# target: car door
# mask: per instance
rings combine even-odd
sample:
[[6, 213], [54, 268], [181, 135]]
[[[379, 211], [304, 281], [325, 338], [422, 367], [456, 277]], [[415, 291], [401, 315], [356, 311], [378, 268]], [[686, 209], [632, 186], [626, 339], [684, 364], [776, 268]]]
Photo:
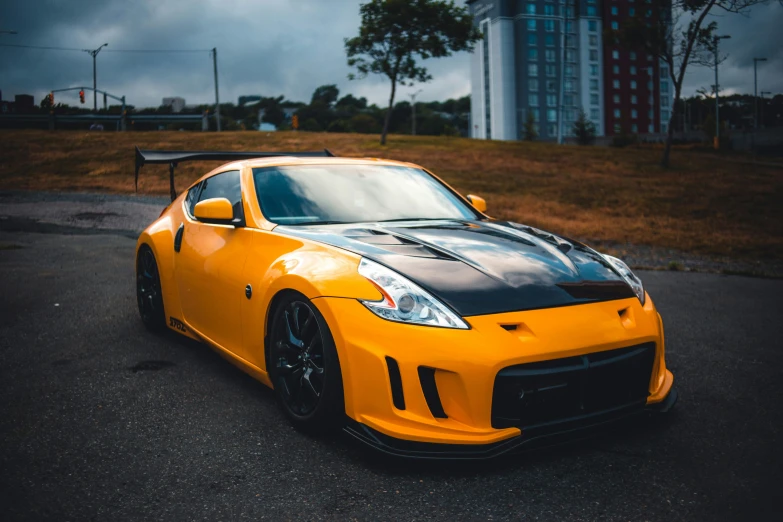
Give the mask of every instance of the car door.
[[[175, 272], [184, 318], [190, 327], [213, 342], [242, 357], [241, 303], [245, 298], [242, 274], [252, 233], [244, 228], [244, 218], [240, 171], [233, 170], [220, 173], [203, 180], [200, 184], [192, 188], [186, 199], [185, 219], [174, 246], [180, 250], [175, 254]], [[232, 225], [201, 222], [193, 214], [193, 209], [198, 202], [214, 198], [227, 198], [234, 208], [234, 220]]]

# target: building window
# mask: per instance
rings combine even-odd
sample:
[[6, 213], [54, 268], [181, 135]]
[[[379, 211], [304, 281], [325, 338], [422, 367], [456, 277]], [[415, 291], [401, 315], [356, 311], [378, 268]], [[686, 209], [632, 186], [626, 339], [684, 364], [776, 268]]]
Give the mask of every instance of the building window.
[[575, 69], [573, 65], [566, 65], [565, 68], [565, 76], [568, 77], [574, 77], [575, 75], [574, 73]]
[[566, 47], [572, 48], [576, 47], [575, 42], [574, 36], [572, 35], [566, 35]]
[[597, 32], [597, 21], [593, 20], [589, 20], [591, 21], [588, 21], [588, 30], [591, 32]]
[[631, 98], [631, 103], [634, 105], [638, 104], [638, 97], [636, 95], [632, 95]]
[[637, 119], [638, 117], [638, 111], [635, 109], [634, 108], [631, 112], [631, 115], [632, 119]]
[[611, 21], [611, 27], [613, 30], [617, 30], [619, 29], [619, 25], [617, 21]]
[[637, 68], [635, 66], [631, 66], [630, 69], [630, 74], [632, 75], [636, 75], [637, 73]]
[[546, 76], [549, 77], [556, 77], [557, 75], [557, 69], [555, 65], [546, 65]]
[[615, 124], [614, 127], [614, 131], [616, 134], [621, 132], [621, 128], [620, 124]]
[[599, 105], [599, 95], [597, 94], [591, 94], [590, 97], [591, 105]]
[[528, 67], [528, 72], [529, 76], [534, 77], [538, 76], [538, 64], [529, 64]]
[[566, 7], [566, 18], [574, 19], [574, 11], [572, 7]]
[[534, 3], [528, 3], [527, 6], [527, 14], [534, 15], [536, 14], [536, 4]]
[[599, 70], [598, 65], [594, 64], [591, 64], [590, 67], [590, 75], [593, 76], [598, 76], [599, 72]]
[[531, 61], [537, 61], [538, 59], [538, 50], [536, 49], [529, 49], [528, 52], [528, 59]]
[[571, 21], [567, 21], [565, 25], [566, 25], [566, 32], [569, 33], [574, 33], [573, 26], [573, 22]]
[[600, 113], [599, 109], [594, 108], [590, 110], [590, 118], [593, 120], [598, 120], [600, 117]]
[[620, 72], [620, 70], [619, 65], [614, 65], [612, 68], [613, 75], [614, 74], [619, 74]]
[[661, 76], [662, 78], [666, 78], [669, 77], [669, 67], [667, 66], [661, 66], [660, 71]]
[[554, 15], [555, 7], [556, 6], [550, 5], [545, 5], [544, 10], [545, 15], [549, 16], [553, 16]]
[[614, 79], [616, 80], [613, 80], [613, 86], [615, 89], [619, 89], [620, 87], [620, 81], [618, 79]]
[[616, 6], [612, 6], [611, 9], [611, 14], [616, 16], [617, 14], [618, 16], [618, 8]]
[[537, 20], [533, 19], [529, 19], [528, 21], [527, 19], [527, 27], [529, 31], [536, 31], [537, 29]]
[[629, 7], [629, 16], [633, 17], [635, 14], [635, 8], [631, 7], [630, 9]]
[[592, 46], [597, 46], [598, 44], [598, 39], [597, 35], [589, 35], [589, 45]]
[[613, 50], [612, 53], [612, 58], [616, 60], [619, 59], [619, 51], [617, 50]]
[[528, 36], [528, 45], [532, 47], [538, 46], [537, 45], [537, 34], [533, 33], [529, 33]]
[[633, 90], [637, 89], [637, 82], [634, 80], [633, 79], [630, 83], [630, 88]]
[[555, 21], [553, 20], [545, 20], [544, 23], [545, 31], [548, 32], [554, 32], [555, 30]]
[[631, 127], [632, 133], [637, 134], [638, 132], [638, 125], [633, 123]]
[[555, 81], [548, 81], [546, 82], [547, 88], [547, 92], [557, 92], [557, 82]]
[[557, 95], [553, 94], [548, 94], [547, 97], [547, 106], [550, 107], [556, 107], [557, 105]]
[[550, 122], [556, 122], [557, 120], [557, 110], [555, 109], [548, 109], [547, 112], [547, 121]]
[[654, 124], [649, 124], [648, 127], [648, 132], [650, 133], [654, 133]]
[[547, 63], [548, 62], [555, 62], [556, 60], [556, 54], [554, 50], [549, 50], [548, 48], [545, 53]]
[[575, 104], [575, 96], [572, 94], [568, 94], [564, 95], [564, 105], [567, 106], [574, 106]]
[[539, 99], [537, 94], [529, 94], [528, 97], [529, 105], [532, 107], [538, 107], [539, 105]]
[[598, 61], [598, 51], [593, 49], [589, 51], [589, 60], [592, 61]]
[[614, 94], [613, 97], [613, 101], [615, 104], [619, 104], [621, 102], [621, 98], [619, 94]]
[[654, 114], [653, 110], [649, 110], [648, 113], [648, 119], [653, 120], [654, 118]]
[[596, 16], [596, 7], [592, 6], [588, 6], [587, 9], [587, 16]]
[[575, 83], [572, 79], [568, 79], [564, 81], [565, 85], [565, 92], [575, 92]]
[[597, 79], [590, 79], [589, 82], [589, 86], [591, 91], [598, 91], [599, 89], [599, 83]]
[[650, 80], [647, 84], [647, 86], [648, 90], [652, 91], [653, 89], [653, 82], [651, 81]]
[[661, 117], [663, 121], [668, 121], [670, 118], [670, 114], [668, 110], [665, 110], [661, 112]]
[[529, 87], [529, 91], [532, 92], [537, 92], [538, 90], [539, 84], [538, 79], [531, 79], [528, 81]]
[[662, 96], [661, 99], [661, 106], [664, 107], [669, 107], [670, 105], [670, 98], [667, 96]]
[[614, 109], [613, 114], [615, 118], [619, 118], [621, 117], [621, 113], [620, 109]]
[[552, 34], [546, 34], [545, 37], [545, 45], [548, 47], [553, 47], [555, 46], [554, 35]]
[[566, 50], [565, 57], [566, 57], [566, 61], [570, 63], [574, 63], [577, 61], [576, 58], [576, 54], [574, 50]]
[[633, 52], [633, 51], [629, 53], [630, 60], [635, 61], [637, 57], [636, 52]]
[[668, 94], [669, 90], [669, 83], [666, 81], [662, 81], [661, 84], [661, 93]]

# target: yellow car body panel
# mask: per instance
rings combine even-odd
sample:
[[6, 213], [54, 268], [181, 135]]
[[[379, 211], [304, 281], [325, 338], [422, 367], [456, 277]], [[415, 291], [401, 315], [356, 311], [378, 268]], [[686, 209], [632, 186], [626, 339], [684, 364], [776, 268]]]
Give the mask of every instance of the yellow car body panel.
[[[465, 317], [471, 329], [463, 330], [403, 324], [382, 319], [366, 308], [359, 300], [381, 300], [381, 292], [357, 271], [362, 256], [334, 246], [274, 232], [276, 225], [264, 217], [256, 196], [252, 171], [253, 167], [327, 163], [417, 166], [405, 163], [376, 160], [276, 158], [229, 163], [205, 175], [198, 182], [215, 174], [232, 170], [240, 170], [245, 222], [242, 227], [201, 223], [190, 216], [185, 207], [186, 190], [139, 236], [137, 248], [148, 244], [157, 259], [167, 324], [174, 331], [209, 344], [242, 369], [271, 388], [266, 362], [265, 341], [273, 300], [283, 290], [294, 290], [307, 296], [323, 315], [334, 338], [342, 370], [346, 416], [394, 439], [430, 443], [469, 445], [491, 444], [520, 436], [520, 428], [493, 428], [491, 420], [493, 385], [497, 371], [509, 366], [594, 353], [644, 343], [655, 343], [655, 357], [647, 404], [662, 402], [671, 392], [674, 378], [665, 365], [663, 323], [649, 295], [643, 306], [636, 297], [573, 306]], [[420, 366], [432, 368], [447, 418], [434, 418], [422, 392], [417, 371]], [[399, 365], [406, 406], [403, 411], [394, 407], [385, 357], [393, 357]], [[178, 227], [185, 227], [179, 252], [174, 252]]]

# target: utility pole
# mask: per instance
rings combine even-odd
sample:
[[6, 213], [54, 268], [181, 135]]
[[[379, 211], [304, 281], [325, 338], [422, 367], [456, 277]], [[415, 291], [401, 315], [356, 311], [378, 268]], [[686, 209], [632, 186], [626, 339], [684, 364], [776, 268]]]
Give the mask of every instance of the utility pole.
[[730, 39], [731, 35], [725, 35], [719, 36], [715, 35], [713, 39], [713, 45], [715, 65], [715, 103], [716, 116], [715, 120], [716, 129], [716, 133], [714, 141], [714, 148], [719, 151], [720, 145], [720, 131], [719, 108], [719, 84], [718, 75], [719, 53], [719, 41], [723, 39]]
[[414, 93], [408, 95], [411, 99], [412, 119], [412, 135], [416, 136], [416, 99], [417, 95], [423, 91], [420, 89]]
[[220, 132], [221, 130], [221, 123], [219, 103], [218, 77], [217, 60], [217, 51], [216, 47], [212, 49], [213, 66], [214, 72], [215, 98], [215, 114], [217, 126], [217, 131]]
[[97, 112], [97, 75], [96, 58], [100, 51], [103, 47], [108, 46], [108, 43], [105, 43], [96, 49], [92, 50], [82, 50], [92, 56], [93, 60], [93, 86], [94, 108], [94, 112]]
[[754, 131], [758, 129], [758, 93], [757, 70], [757, 66], [758, 62], [764, 62], [768, 60], [765, 58], [753, 58], [754, 66]]

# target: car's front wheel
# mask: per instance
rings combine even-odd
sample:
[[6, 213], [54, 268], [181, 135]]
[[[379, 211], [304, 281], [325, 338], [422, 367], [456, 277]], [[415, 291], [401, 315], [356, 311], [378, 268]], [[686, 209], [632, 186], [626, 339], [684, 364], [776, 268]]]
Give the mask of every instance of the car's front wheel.
[[154, 254], [149, 246], [143, 244], [138, 251], [136, 266], [136, 283], [138, 308], [143, 323], [150, 331], [159, 332], [165, 330], [166, 325], [161, 284], [157, 263]]
[[294, 292], [287, 292], [278, 303], [270, 324], [269, 345], [270, 351], [269, 370], [277, 398], [284, 412], [296, 428], [311, 431], [338, 426], [344, 413], [344, 399], [340, 365], [332, 335], [323, 317], [315, 306], [304, 295]]

